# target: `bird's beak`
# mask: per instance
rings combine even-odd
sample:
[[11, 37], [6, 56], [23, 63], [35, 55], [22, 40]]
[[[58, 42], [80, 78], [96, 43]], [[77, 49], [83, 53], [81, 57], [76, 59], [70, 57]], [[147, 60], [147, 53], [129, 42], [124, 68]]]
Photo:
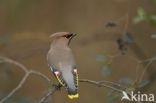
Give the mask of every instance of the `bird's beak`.
[[68, 45], [69, 45], [73, 37], [74, 37], [78, 34], [72, 33], [71, 37], [69, 39]]
[[73, 32], [73, 36], [76, 36], [78, 34], [74, 33]]

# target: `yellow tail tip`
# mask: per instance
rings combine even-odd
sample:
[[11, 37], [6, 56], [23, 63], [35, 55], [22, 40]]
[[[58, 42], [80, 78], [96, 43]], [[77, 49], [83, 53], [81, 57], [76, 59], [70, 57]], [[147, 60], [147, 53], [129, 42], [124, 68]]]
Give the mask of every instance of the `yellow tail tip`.
[[74, 95], [68, 95], [69, 100], [70, 99], [74, 99], [79, 98], [79, 94], [78, 93]]

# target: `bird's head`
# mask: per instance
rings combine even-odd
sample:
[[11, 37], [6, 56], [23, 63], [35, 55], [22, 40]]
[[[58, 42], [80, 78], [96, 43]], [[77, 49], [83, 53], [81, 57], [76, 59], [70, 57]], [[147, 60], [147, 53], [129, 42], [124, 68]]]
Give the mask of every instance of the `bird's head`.
[[50, 38], [52, 38], [52, 39], [60, 42], [60, 41], [64, 42], [68, 42], [66, 43], [69, 44], [72, 38], [76, 36], [78, 34], [67, 32], [57, 32], [55, 33], [51, 35], [50, 34]]

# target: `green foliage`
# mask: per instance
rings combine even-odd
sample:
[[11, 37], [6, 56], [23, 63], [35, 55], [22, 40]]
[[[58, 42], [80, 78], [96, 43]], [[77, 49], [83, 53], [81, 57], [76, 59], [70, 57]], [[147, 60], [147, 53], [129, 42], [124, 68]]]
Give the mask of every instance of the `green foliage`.
[[[113, 85], [113, 87], [118, 89], [123, 90], [127, 93], [130, 94], [132, 90], [133, 91], [136, 91], [139, 87], [139, 89], [144, 87], [148, 85], [150, 81], [148, 80], [143, 80], [140, 82], [139, 83], [131, 78], [127, 77], [123, 77], [119, 79], [118, 82], [120, 85], [121, 83], [121, 87], [119, 87], [115, 85]], [[111, 68], [111, 66], [113, 58], [106, 54], [100, 54], [96, 56], [96, 61], [101, 62], [103, 65], [101, 70], [102, 76], [105, 76], [106, 77], [111, 75], [113, 71]], [[114, 91], [115, 90], [109, 90], [111, 91], [107, 92], [107, 96], [105, 98], [105, 103], [116, 103], [120, 102], [123, 95], [122, 93]], [[144, 13], [143, 8], [141, 11], [141, 8], [139, 12], [140, 12], [139, 16], [140, 15], [144, 16], [145, 12]]]
[[137, 16], [135, 17], [133, 21], [135, 22], [133, 23], [138, 23], [142, 21], [146, 20], [146, 14], [143, 8], [139, 7], [141, 8], [138, 8], [137, 12]]
[[154, 26], [156, 26], [156, 15], [154, 14], [147, 13], [142, 7], [139, 7], [137, 11], [137, 15], [133, 20], [135, 24], [136, 22], [136, 24], [140, 22], [143, 22], [144, 21], [149, 23]]

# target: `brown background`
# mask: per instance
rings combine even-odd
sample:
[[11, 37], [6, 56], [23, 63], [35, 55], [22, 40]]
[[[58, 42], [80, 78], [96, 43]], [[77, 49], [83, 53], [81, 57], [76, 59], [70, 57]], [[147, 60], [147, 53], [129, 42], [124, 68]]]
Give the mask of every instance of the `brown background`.
[[[123, 78], [130, 78], [131, 80], [135, 80], [135, 76], [136, 62], [126, 56], [122, 56], [113, 60], [111, 67], [112, 72], [110, 76], [103, 76], [101, 72], [102, 68], [104, 64], [96, 60], [96, 56], [100, 54], [107, 55], [113, 55], [119, 52], [116, 42], [116, 39], [123, 33], [126, 21], [129, 20], [128, 27], [125, 29], [131, 33], [135, 40], [135, 44], [130, 47], [125, 55], [131, 56], [139, 60], [141, 60], [155, 56], [156, 50], [155, 48], [156, 40], [150, 38], [152, 33], [156, 32], [156, 28], [145, 22], [134, 24], [132, 20], [136, 14], [138, 7], [142, 6], [147, 11], [153, 13], [155, 12], [155, 5], [149, 0], [79, 0], [10, 0], [0, 0], [0, 55], [8, 57], [16, 60], [28, 67], [29, 69], [33, 69], [47, 75], [48, 77], [54, 79], [47, 65], [46, 58], [46, 54], [48, 50], [50, 42], [49, 35], [55, 32], [60, 31], [68, 31], [73, 32], [79, 34], [73, 40], [71, 46], [75, 55], [77, 63], [80, 78], [83, 78], [95, 80], [107, 80], [111, 81], [116, 82]], [[72, 101], [67, 98], [66, 93], [63, 89], [55, 94], [53, 101], [56, 103], [106, 103], [107, 95], [110, 91], [106, 88], [101, 88], [84, 83], [80, 83], [80, 90], [79, 88], [80, 98]], [[24, 102], [20, 102], [21, 99], [25, 99], [22, 101], [28, 101], [33, 103], [38, 101], [46, 92], [49, 88], [47, 83], [42, 79], [38, 77], [34, 76], [30, 76], [23, 87], [13, 96], [5, 103], [26, 103]], [[20, 69], [15, 66], [4, 63], [0, 63], [0, 98], [2, 98], [14, 88], [18, 83], [22, 77], [23, 73]], [[156, 66], [154, 62], [150, 67], [145, 77], [154, 80], [146, 86], [143, 91], [156, 94], [155, 83], [154, 81], [155, 77], [155, 68]], [[108, 21], [112, 21], [117, 22], [117, 27], [111, 28], [106, 28], [105, 25]], [[138, 74], [142, 72], [144, 65], [142, 65], [140, 69]], [[128, 13], [128, 19], [125, 17]], [[117, 101], [112, 102], [117, 103]]]

